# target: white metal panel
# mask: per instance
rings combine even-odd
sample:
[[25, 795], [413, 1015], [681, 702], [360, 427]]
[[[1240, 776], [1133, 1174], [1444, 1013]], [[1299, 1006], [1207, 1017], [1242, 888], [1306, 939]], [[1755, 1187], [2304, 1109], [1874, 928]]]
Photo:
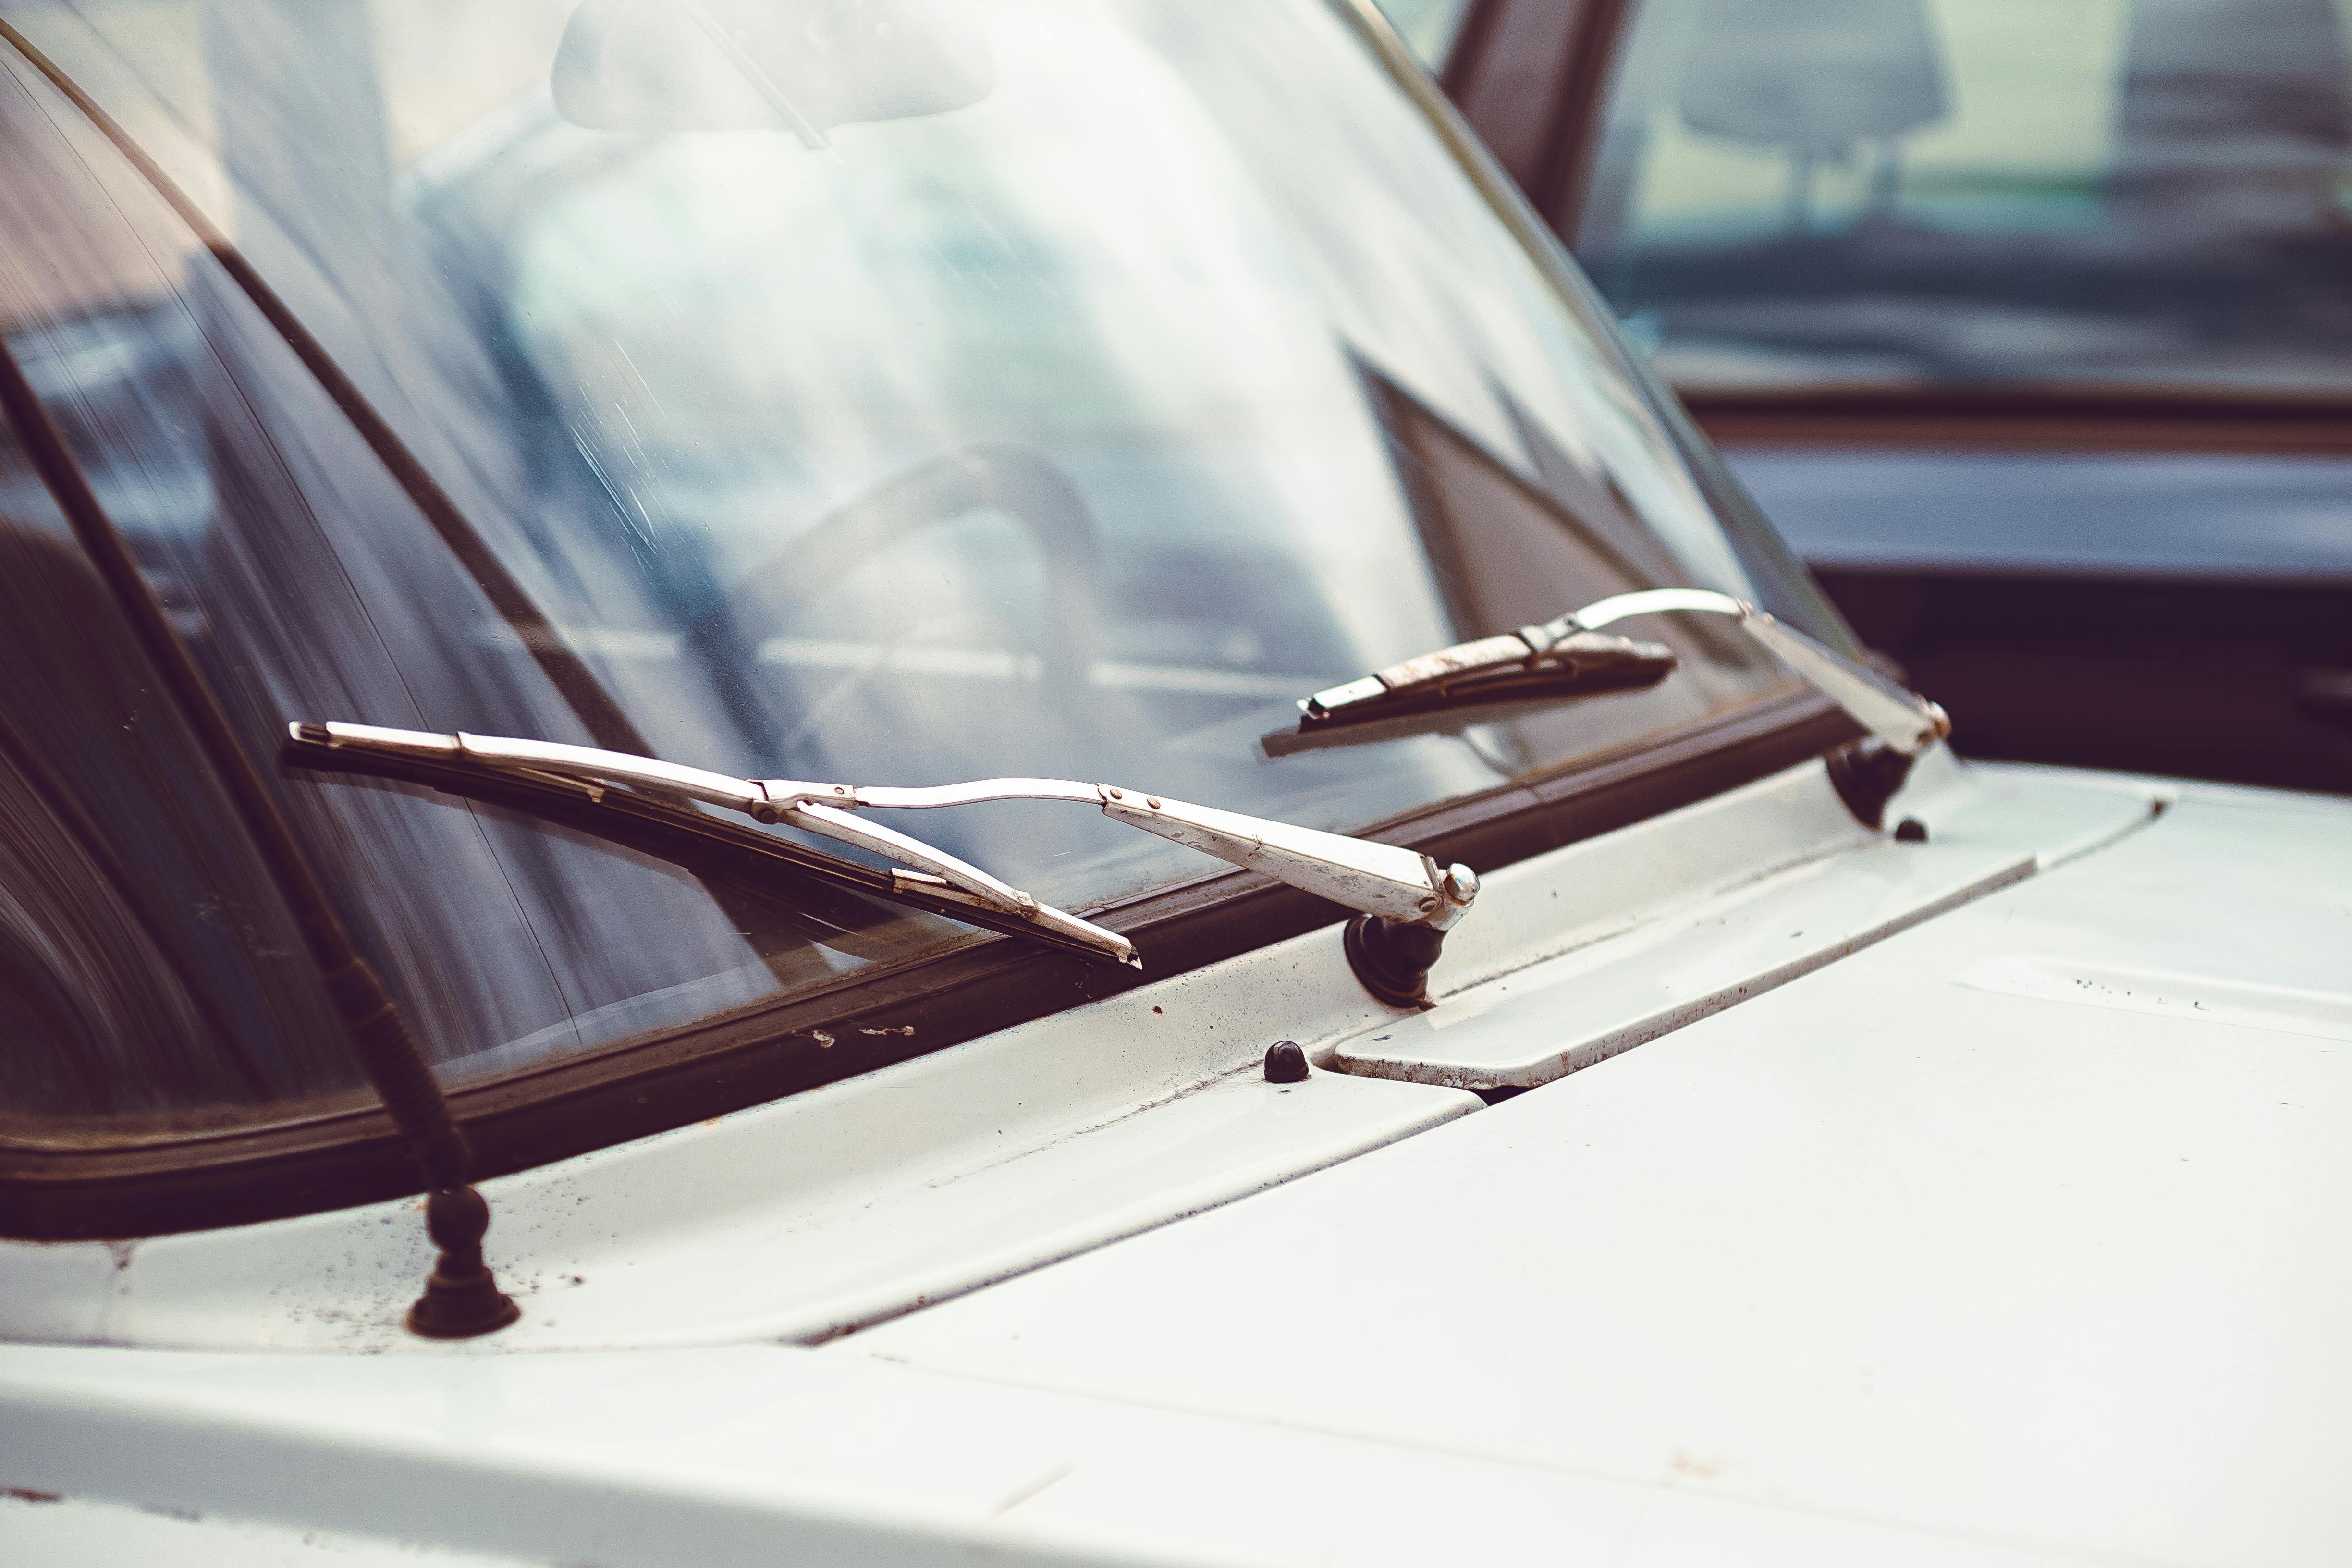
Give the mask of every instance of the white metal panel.
[[[825, 1355], [871, 1355], [1008, 1382], [1492, 1456], [2106, 1560], [2209, 1564], [2336, 1564], [2352, 1559], [2352, 1055], [2337, 1040], [2234, 1021], [2064, 1003], [1958, 982], [2005, 954], [2346, 997], [2352, 981], [2352, 802], [2183, 802], [2153, 826], [1585, 1072], [1348, 1166], [838, 1342]], [[1259, 1331], [1268, 1318], [1314, 1326], [1289, 1339]]]
[[[1475, 1089], [1537, 1086], [1766, 992], [1895, 933], [2145, 825], [2165, 795], [2116, 782], [1996, 773], [1966, 778], [1939, 748], [1890, 810], [1890, 820], [1916, 816], [1932, 830], [1927, 842], [1901, 842], [1865, 833], [1783, 777], [1752, 787], [1756, 803], [1822, 812], [1811, 835], [1788, 834], [1788, 841], [1815, 846], [1815, 857], [1756, 877], [1736, 840], [1759, 814], [1718, 810], [1669, 817], [1594, 845], [1564, 882], [1571, 898], [1607, 911], [1602, 921], [1571, 927], [1579, 946], [1449, 995], [1431, 1012], [1378, 1024], [1324, 1049], [1319, 1059], [1343, 1072]], [[1748, 871], [1750, 880], [1729, 883], [1726, 868]]]
[[[1418, 1445], [1396, 1445], [1024, 1389], [784, 1346], [465, 1360], [292, 1353], [246, 1356], [20, 1347], [0, 1358], [0, 1472], [67, 1495], [474, 1552], [606, 1568], [771, 1568], [774, 1564], [1165, 1563], [1368, 1568], [1454, 1563], [1645, 1568], [1696, 1563], [1790, 1568], [2051, 1568], [2064, 1560], [1972, 1541], [1704, 1497]], [[1263, 1324], [1276, 1338], [1308, 1338], [1315, 1325]]]
[[[1457, 1089], [1333, 1076], [1287, 1098], [1252, 1079], [1265, 1046], [1289, 1037], [1316, 1052], [1409, 1018], [1367, 996], [1347, 968], [1337, 927], [836, 1085], [483, 1184], [494, 1208], [488, 1251], [524, 1320], [491, 1340], [455, 1345], [415, 1340], [399, 1323], [430, 1262], [419, 1217], [405, 1202], [123, 1244], [0, 1245], [0, 1337], [188, 1346], [330, 1346], [438, 1354], [823, 1336], [1237, 1197], [1478, 1108]], [[1853, 824], [1815, 762], [1674, 813], [1496, 871], [1447, 945], [1439, 1017], [1481, 1006], [1479, 984], [1601, 942], [1633, 984], [1657, 967], [1641, 946], [1603, 941], [1706, 909], [1789, 866], [1867, 866], [1880, 841]], [[1966, 771], [1936, 751], [1896, 805], [2010, 854], [2053, 853], [2145, 819], [2147, 793], [2132, 785]], [[1861, 869], [1838, 885], [1873, 886]]]
[[0, 1557], [16, 1568], [515, 1568], [526, 1559], [482, 1554], [289, 1525], [229, 1519], [189, 1510], [162, 1510], [19, 1490], [0, 1493]]
[[[1477, 1108], [1457, 1090], [1340, 1079], [1309, 1098], [1264, 1100], [1239, 1087], [1272, 1040], [1288, 1037], [1311, 1048], [1401, 1015], [1367, 995], [1346, 966], [1337, 927], [785, 1100], [483, 1184], [494, 1207], [488, 1253], [525, 1317], [492, 1340], [458, 1345], [417, 1341], [399, 1325], [430, 1260], [420, 1218], [405, 1202], [110, 1246], [0, 1244], [0, 1337], [194, 1346], [340, 1346], [433, 1354], [820, 1335], [1208, 1206]], [[1440, 975], [1454, 984], [1519, 967], [1594, 929], [1620, 929], [1664, 888], [1684, 898], [1868, 840], [1836, 801], [1817, 762], [1631, 829], [1507, 868], [1488, 881], [1475, 917], [1454, 932]]]
[[1765, 992], [1966, 901], [2032, 875], [2036, 858], [2017, 848], [1879, 843], [1787, 871], [1450, 998], [1446, 1005], [1336, 1044], [1325, 1058], [1335, 1070], [1465, 1088], [1533, 1087], [1584, 1068]]
[[[1473, 1095], [1318, 1072], [1301, 1085], [1272, 1086], [1251, 1065], [1261, 1047], [1229, 1022], [1243, 1065], [1215, 1081], [1139, 1106], [1124, 1096], [1082, 1095], [1050, 1039], [1026, 1062], [998, 1058], [992, 1082], [911, 1063], [752, 1113], [732, 1137], [725, 1121], [483, 1184], [496, 1215], [488, 1243], [504, 1285], [526, 1305], [524, 1320], [493, 1340], [450, 1345], [415, 1340], [399, 1323], [432, 1259], [413, 1201], [106, 1247], [15, 1245], [17, 1292], [0, 1306], [26, 1338], [176, 1344], [304, 1344], [467, 1353], [605, 1344], [693, 1343], [732, 1339], [816, 1338], [1217, 1205], [1481, 1108]], [[1180, 984], [1139, 1005], [1175, 1050], [1214, 1031]], [[1115, 1055], [1114, 1031], [1065, 1044], [1065, 1049]]]

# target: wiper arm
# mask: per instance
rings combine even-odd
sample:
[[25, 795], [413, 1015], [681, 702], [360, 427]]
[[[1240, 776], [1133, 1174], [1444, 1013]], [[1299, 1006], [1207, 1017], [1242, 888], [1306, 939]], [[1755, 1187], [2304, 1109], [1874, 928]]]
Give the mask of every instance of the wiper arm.
[[1742, 600], [1707, 590], [1678, 588], [1633, 592], [1601, 600], [1560, 619], [1577, 627], [1594, 628], [1637, 616], [1667, 612], [1696, 612], [1728, 617], [1828, 697], [1890, 750], [1912, 758], [1950, 734], [1950, 720], [1940, 705], [1906, 689]]
[[[295, 743], [352, 757], [477, 770], [492, 776], [593, 794], [624, 785], [623, 802], [647, 795], [720, 806], [768, 824], [781, 823], [866, 850], [896, 863], [887, 878], [891, 891], [984, 915], [992, 930], [1020, 930], [1141, 967], [1129, 939], [1055, 908], [918, 838], [860, 818], [857, 811], [936, 808], [1004, 800], [1045, 800], [1093, 805], [1112, 817], [1357, 910], [1379, 927], [1375, 948], [1391, 929], [1414, 928], [1431, 934], [1402, 944], [1434, 961], [1437, 937], [1460, 919], [1476, 896], [1476, 877], [1465, 866], [1444, 868], [1417, 851], [1186, 803], [1114, 785], [1047, 779], [997, 779], [933, 787], [901, 788], [740, 778], [627, 753], [530, 739], [442, 734], [331, 722], [289, 726]], [[1410, 978], [1417, 990], [1426, 962]]]
[[1410, 731], [1432, 713], [1459, 723], [1471, 717], [1466, 711], [1653, 684], [1675, 668], [1675, 655], [1664, 646], [1601, 634], [1599, 628], [1638, 616], [1674, 611], [1727, 616], [1837, 704], [1872, 734], [1865, 752], [1847, 758], [1838, 775], [1840, 792], [1857, 814], [1873, 826], [1917, 755], [1950, 731], [1945, 710], [1745, 602], [1707, 589], [1669, 588], [1615, 595], [1538, 626], [1442, 649], [1303, 699], [1297, 729], [1265, 737], [1269, 755]]

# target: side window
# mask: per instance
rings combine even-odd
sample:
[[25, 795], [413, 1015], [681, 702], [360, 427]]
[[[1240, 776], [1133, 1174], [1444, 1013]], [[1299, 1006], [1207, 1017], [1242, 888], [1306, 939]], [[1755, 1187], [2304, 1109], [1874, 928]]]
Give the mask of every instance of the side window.
[[1621, 37], [1575, 245], [1600, 286], [1685, 387], [1858, 384], [1981, 381], [2336, 389], [2352, 384], [2352, 321], [2340, 309], [2340, 280], [2352, 256], [2352, 86], [2344, 0], [1647, 0]]

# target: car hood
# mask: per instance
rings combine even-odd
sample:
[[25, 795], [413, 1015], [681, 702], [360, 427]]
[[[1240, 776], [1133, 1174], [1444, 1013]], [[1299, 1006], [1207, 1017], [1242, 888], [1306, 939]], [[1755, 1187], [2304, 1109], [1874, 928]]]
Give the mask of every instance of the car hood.
[[[396, 1541], [471, 1554], [618, 1564], [805, 1560], [1115, 1563], [2325, 1563], [2352, 1549], [2352, 803], [2020, 769], [1933, 770], [1895, 804], [1929, 826], [1928, 844], [1898, 845], [1839, 826], [1818, 765], [1507, 870], [1450, 953], [1463, 1025], [1415, 1021], [1333, 997], [1319, 1070], [1286, 1093], [1244, 1074], [1107, 1121], [1091, 1108], [964, 1173], [910, 1165], [897, 1187], [863, 1174], [830, 1217], [785, 1160], [822, 1125], [801, 1108], [650, 1142], [501, 1192], [513, 1256], [586, 1257], [616, 1285], [610, 1324], [706, 1322], [691, 1345], [559, 1336], [583, 1311], [561, 1279], [533, 1298], [544, 1336], [452, 1350], [294, 1336], [305, 1316], [377, 1312], [365, 1233], [402, 1228], [371, 1213], [143, 1245], [81, 1343], [0, 1346], [0, 1537], [35, 1510], [59, 1561], [185, 1520], [176, 1562], [251, 1561], [257, 1529], [325, 1544]], [[816, 1153], [839, 1165], [896, 1128], [930, 1139], [924, 1094], [1010, 1128], [1049, 1064], [1160, 1058], [1114, 1005], [1081, 1009], [1017, 1044], [1035, 1058], [999, 1105], [983, 1089], [1009, 1080], [992, 1047], [941, 1052]], [[1346, 974], [1333, 936], [1133, 994], [1137, 1030], [1312, 1013]], [[889, 1265], [900, 1315], [824, 1339], [827, 1311], [744, 1317], [730, 1291], [781, 1300], [860, 1250]], [[611, 1215], [633, 1192], [673, 1212], [708, 1179], [748, 1194], [654, 1254]], [[1715, 833], [1814, 845], [1768, 875], [1668, 897], [1680, 862], [1703, 882]], [[1647, 910], [1535, 939], [1554, 900]], [[1450, 1087], [1474, 1074], [1544, 1078], [1529, 1091]], [[562, 1215], [624, 1237], [596, 1255]]]
[[2351, 1542], [2352, 1228], [2352, 803], [2184, 785], [2158, 823], [1748, 1001], [1474, 1116], [1230, 1207], [858, 1334], [825, 1352], [1332, 1433], [2069, 1554], [2207, 1563], [2339, 1562]]

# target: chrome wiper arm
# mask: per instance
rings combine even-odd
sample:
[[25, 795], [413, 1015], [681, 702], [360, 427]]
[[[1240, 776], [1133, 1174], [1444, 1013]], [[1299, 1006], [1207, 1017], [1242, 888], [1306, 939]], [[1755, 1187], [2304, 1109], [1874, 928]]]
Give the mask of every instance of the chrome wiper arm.
[[812, 811], [842, 805], [870, 809], [926, 809], [1005, 800], [1047, 800], [1095, 805], [1109, 816], [1359, 910], [1401, 923], [1451, 929], [1475, 897], [1475, 877], [1463, 867], [1440, 868], [1428, 855], [1399, 847], [1180, 801], [1118, 786], [1046, 779], [1006, 778], [922, 788], [834, 785], [777, 779], [762, 782], [772, 807]]
[[893, 890], [919, 892], [930, 900], [993, 911], [1118, 962], [1140, 967], [1129, 939], [1046, 903], [945, 852], [887, 827], [856, 820], [841, 805], [854, 805], [847, 786], [813, 785], [841, 805], [772, 801], [761, 783], [630, 753], [531, 739], [427, 732], [338, 722], [289, 725], [295, 742], [432, 763], [467, 766], [520, 779], [556, 783], [594, 793], [617, 784], [641, 794], [721, 806], [768, 823], [782, 822], [874, 853], [894, 863], [888, 875]]
[[1707, 590], [1677, 588], [1634, 592], [1606, 598], [1543, 624], [1440, 649], [1301, 700], [1298, 737], [1417, 715], [1517, 703], [1654, 684], [1676, 667], [1675, 654], [1663, 645], [1602, 635], [1598, 628], [1638, 615], [1695, 611], [1729, 617], [1895, 751], [1913, 756], [1949, 732], [1949, 722], [1941, 707], [1905, 689], [1742, 600]]
[[863, 848], [894, 861], [893, 884], [1019, 918], [1139, 968], [1129, 939], [1059, 910], [923, 841], [856, 816], [860, 810], [927, 809], [1003, 800], [1046, 800], [1094, 805], [1110, 816], [1361, 911], [1387, 927], [1420, 927], [1433, 935], [1452, 927], [1475, 899], [1477, 878], [1465, 866], [1442, 867], [1418, 851], [1191, 804], [1108, 784], [1021, 778], [916, 788], [740, 778], [636, 755], [538, 740], [425, 732], [332, 722], [289, 726], [296, 742], [441, 763], [456, 762], [526, 779], [549, 781], [593, 791], [613, 786], [725, 807], [765, 823], [782, 823]]
[[1832, 757], [1832, 780], [1855, 816], [1874, 828], [1916, 756], [1951, 731], [1945, 710], [1743, 601], [1708, 589], [1670, 588], [1633, 592], [1605, 598], [1540, 625], [1444, 648], [1303, 699], [1297, 730], [1266, 735], [1262, 742], [1269, 755], [1428, 729], [1432, 714], [1461, 723], [1503, 706], [1654, 683], [1675, 667], [1675, 654], [1661, 645], [1601, 635], [1600, 628], [1637, 616], [1678, 612], [1708, 614], [1731, 619], [1870, 732], [1871, 739]]
[[1891, 749], [1906, 756], [1915, 756], [1950, 733], [1950, 721], [1941, 706], [1899, 686], [1864, 665], [1831, 648], [1745, 601], [1706, 589], [1674, 588], [1633, 592], [1601, 600], [1549, 624], [1545, 629], [1592, 629], [1637, 616], [1670, 612], [1696, 612], [1731, 618]]

